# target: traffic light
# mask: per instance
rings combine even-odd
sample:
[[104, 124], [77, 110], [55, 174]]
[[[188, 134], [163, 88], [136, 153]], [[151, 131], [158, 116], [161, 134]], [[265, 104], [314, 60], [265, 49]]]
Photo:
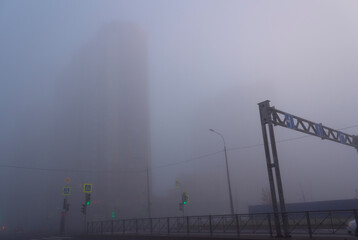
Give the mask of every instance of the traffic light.
[[71, 204], [68, 203], [66, 198], [65, 197], [63, 204], [63, 208], [66, 212], [69, 211], [69, 205]]
[[69, 211], [69, 208], [70, 204], [68, 202], [66, 206], [66, 211]]
[[68, 199], [64, 198], [63, 207], [63, 209], [66, 209], [67, 207], [67, 200]]
[[84, 204], [82, 204], [81, 211], [85, 216], [86, 214], [86, 205]]
[[90, 193], [86, 193], [86, 199], [85, 203], [86, 201], [86, 206], [89, 206], [91, 202], [90, 201], [90, 195], [91, 197]]
[[185, 190], [182, 195], [182, 201], [183, 205], [186, 205], [187, 204], [189, 200], [189, 196], [187, 192]]

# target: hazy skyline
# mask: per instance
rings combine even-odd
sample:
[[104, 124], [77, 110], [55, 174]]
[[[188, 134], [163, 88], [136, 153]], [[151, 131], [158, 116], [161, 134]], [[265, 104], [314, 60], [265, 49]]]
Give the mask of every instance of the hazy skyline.
[[[175, 179], [201, 172], [200, 168], [217, 169], [218, 179], [225, 177], [223, 146], [220, 138], [207, 129], [212, 128], [223, 134], [226, 139], [234, 199], [237, 199], [238, 212], [247, 212], [247, 205], [261, 203], [262, 188], [268, 187], [267, 173], [263, 147], [259, 114], [257, 103], [267, 99], [279, 109], [336, 129], [357, 125], [358, 55], [358, 1], [155, 1], [0, 1], [0, 71], [1, 83], [0, 94], [1, 164], [5, 165], [68, 169], [67, 166], [55, 165], [43, 155], [43, 149], [35, 143], [47, 131], [44, 124], [51, 119], [53, 112], [50, 107], [58, 84], [58, 76], [71, 64], [71, 60], [96, 34], [103, 25], [113, 22], [136, 23], [148, 33], [148, 69], [153, 195], [164, 196], [174, 187]], [[357, 180], [358, 156], [356, 149], [313, 137], [278, 143], [278, 151], [286, 202], [302, 202], [302, 190], [308, 201], [328, 200], [354, 198]], [[1, 180], [10, 182], [36, 178], [44, 179], [49, 178], [45, 172], [1, 167]], [[297, 132], [275, 127], [276, 139], [280, 140], [303, 135]], [[202, 186], [201, 193], [210, 195], [215, 190], [208, 186]], [[18, 149], [28, 149], [24, 153], [31, 157], [24, 159], [19, 157]], [[358, 127], [343, 130], [351, 134], [358, 134]], [[240, 149], [253, 144], [257, 147]], [[199, 159], [193, 158], [214, 153]], [[24, 132], [29, 137], [24, 139]]]

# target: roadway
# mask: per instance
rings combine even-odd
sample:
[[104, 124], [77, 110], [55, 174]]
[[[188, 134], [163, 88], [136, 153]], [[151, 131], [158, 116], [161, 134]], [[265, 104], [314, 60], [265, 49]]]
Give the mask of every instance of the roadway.
[[353, 236], [346, 235], [342, 236], [326, 235], [318, 235], [311, 238], [304, 236], [295, 236], [288, 238], [279, 238], [267, 236], [259, 235], [261, 236], [249, 235], [242, 235], [238, 238], [237, 236], [230, 235], [222, 236], [214, 236], [192, 235], [169, 235], [171, 236], [163, 235], [138, 235], [132, 234], [126, 235], [118, 234], [90, 235], [66, 236], [53, 235], [49, 234], [40, 234], [18, 233], [16, 234], [0, 234], [0, 239], [3, 240], [104, 240], [102, 239], [111, 240], [207, 240], [249, 240], [264, 240], [273, 239], [306, 240], [312, 239], [315, 240], [357, 240], [358, 238]]
[[345, 240], [357, 240], [358, 238], [353, 236], [335, 236], [331, 235], [329, 236], [325, 235], [319, 236], [315, 236], [311, 238], [304, 236], [295, 236], [288, 238], [281, 238], [266, 236], [241, 235], [240, 237], [234, 236], [214, 236], [192, 235], [187, 236], [183, 235], [169, 235], [171, 236], [163, 235], [84, 235], [82, 236], [78, 236], [74, 239], [87, 240], [100, 240], [104, 239], [109, 240], [165, 240], [223, 240], [260, 240], [277, 239], [302, 240]]

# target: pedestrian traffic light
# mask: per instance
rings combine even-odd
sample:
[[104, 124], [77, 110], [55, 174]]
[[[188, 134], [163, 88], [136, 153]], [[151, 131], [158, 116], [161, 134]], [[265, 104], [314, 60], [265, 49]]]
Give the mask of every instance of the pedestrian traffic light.
[[66, 209], [64, 210], [69, 211], [70, 204], [68, 203], [67, 202]]
[[84, 204], [82, 204], [81, 211], [85, 216], [86, 214], [86, 205]]
[[66, 209], [67, 207], [67, 200], [68, 199], [64, 198], [63, 205], [63, 209]]
[[63, 204], [63, 208], [66, 212], [69, 211], [69, 205], [71, 204], [68, 203], [66, 198], [65, 197]]
[[86, 201], [86, 206], [89, 206], [91, 202], [90, 201], [90, 195], [91, 197], [90, 193], [86, 193], [86, 199], [85, 203]]

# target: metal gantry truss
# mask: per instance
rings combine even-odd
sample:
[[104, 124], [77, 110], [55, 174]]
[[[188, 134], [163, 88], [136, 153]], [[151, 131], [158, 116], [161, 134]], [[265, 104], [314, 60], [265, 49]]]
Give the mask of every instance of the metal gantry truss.
[[[264, 145], [268, 172], [274, 217], [277, 236], [281, 236], [281, 227], [277, 201], [276, 194], [276, 188], [274, 179], [274, 175], [276, 178], [277, 192], [279, 197], [280, 209], [285, 237], [289, 237], [288, 222], [282, 184], [280, 172], [275, 138], [273, 126], [280, 126], [284, 127], [318, 137], [329, 140], [356, 148], [358, 151], [358, 136], [348, 134], [323, 125], [320, 123], [316, 123], [274, 108], [276, 107], [271, 107], [268, 100], [258, 103], [259, 107]], [[268, 125], [270, 137], [271, 149], [271, 154], [270, 152], [269, 143], [266, 125]], [[273, 161], [270, 159], [272, 154]]]
[[355, 147], [358, 151], [358, 136], [348, 134], [331, 128], [323, 125], [320, 123], [316, 123], [279, 110], [275, 109], [275, 107], [271, 107], [269, 110], [272, 116], [272, 120], [271, 120], [274, 125], [277, 125], [292, 129], [301, 132], [315, 136], [322, 138], [320, 139], [325, 139], [333, 141], [350, 146]]

